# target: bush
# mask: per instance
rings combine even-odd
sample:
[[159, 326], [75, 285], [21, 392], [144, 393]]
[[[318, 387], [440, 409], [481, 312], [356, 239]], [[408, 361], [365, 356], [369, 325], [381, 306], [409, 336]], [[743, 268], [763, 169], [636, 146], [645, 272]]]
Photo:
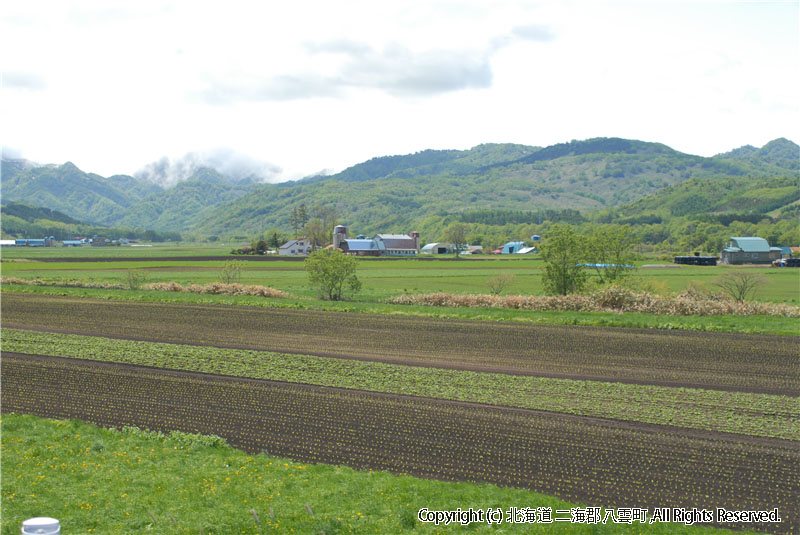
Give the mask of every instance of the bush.
[[238, 283], [241, 278], [241, 270], [242, 266], [241, 261], [235, 260], [230, 260], [225, 263], [217, 278], [221, 283], [225, 284]]
[[147, 279], [147, 273], [139, 270], [128, 270], [126, 274], [126, 280], [127, 288], [133, 290], [138, 290]]
[[342, 300], [344, 289], [349, 288], [354, 294], [361, 289], [361, 283], [356, 276], [357, 260], [353, 257], [332, 249], [319, 249], [308, 256], [305, 261], [305, 267], [310, 284], [318, 290], [320, 298], [328, 300]]

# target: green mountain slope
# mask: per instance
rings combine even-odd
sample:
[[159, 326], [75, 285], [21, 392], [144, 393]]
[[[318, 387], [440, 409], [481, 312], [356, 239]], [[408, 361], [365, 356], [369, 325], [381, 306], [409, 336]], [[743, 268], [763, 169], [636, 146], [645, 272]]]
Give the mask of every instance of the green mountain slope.
[[82, 220], [103, 224], [113, 224], [125, 215], [131, 205], [145, 197], [160, 190], [158, 186], [138, 181], [130, 177], [117, 176], [107, 179], [98, 175], [84, 172], [69, 162], [59, 166], [51, 166], [24, 168], [4, 160], [2, 170], [3, 174], [0, 186], [0, 193], [5, 201], [19, 201], [60, 211]]
[[[407, 231], [418, 222], [429, 217], [478, 210], [534, 211], [571, 209], [589, 212], [613, 208], [653, 194], [664, 188], [694, 178], [797, 176], [796, 172], [780, 158], [774, 164], [759, 156], [747, 161], [734, 158], [706, 158], [684, 154], [660, 144], [610, 138], [600, 138], [561, 144], [542, 149], [513, 146], [480, 146], [468, 151], [443, 151], [371, 160], [333, 176], [277, 185], [264, 185], [238, 200], [215, 209], [197, 228], [204, 232], [222, 234], [234, 232], [256, 233], [272, 227], [289, 228], [290, 211], [299, 204], [335, 206], [343, 223], [360, 233]], [[365, 178], [368, 169], [380, 175], [370, 179]], [[497, 147], [504, 147], [503, 154], [498, 154]], [[424, 163], [418, 167], [408, 167], [414, 163]]]
[[700, 179], [695, 178], [664, 189], [655, 194], [618, 208], [616, 212], [623, 215], [636, 216], [648, 213], [677, 216], [704, 214], [765, 214], [780, 209], [800, 200], [800, 185], [796, 177], [758, 178], [748, 177], [728, 177], [726, 178]]
[[426, 150], [413, 154], [377, 157], [351, 167], [334, 175], [309, 177], [297, 182], [299, 185], [327, 180], [336, 180], [348, 182], [359, 182], [384, 178], [408, 178], [438, 174], [459, 175], [475, 173], [491, 165], [512, 162], [541, 149], [538, 148], [515, 144], [483, 144], [466, 151], [452, 150]]
[[795, 170], [800, 169], [800, 147], [794, 143], [784, 138], [778, 138], [768, 143], [759, 149], [749, 145], [734, 150], [730, 152], [719, 155], [715, 158], [721, 159], [732, 160], [746, 163], [757, 168], [762, 168], [766, 165], [772, 165], [787, 169]]
[[[627, 217], [654, 212], [671, 217], [681, 217], [697, 210], [734, 211], [780, 209], [780, 203], [791, 197], [791, 179], [797, 180], [799, 146], [786, 139], [775, 140], [760, 148], [747, 146], [710, 158], [681, 153], [662, 144], [616, 138], [596, 138], [539, 148], [512, 144], [483, 144], [468, 150], [428, 150], [412, 154], [374, 158], [329, 176], [318, 176], [280, 184], [237, 183], [209, 168], [199, 168], [189, 180], [167, 189], [133, 177], [118, 175], [107, 178], [83, 172], [70, 163], [59, 166], [33, 167], [17, 160], [3, 161], [2, 193], [4, 200], [25, 202], [58, 210], [74, 218], [111, 225], [126, 225], [158, 230], [224, 235], [256, 234], [270, 228], [289, 229], [291, 211], [299, 205], [335, 207], [339, 220], [358, 233], [407, 231], [431, 218], [481, 211], [479, 218], [498, 222], [513, 212], [562, 214], [569, 221], [597, 212], [617, 214], [613, 217]], [[753, 184], [751, 179], [789, 179], [782, 189]], [[646, 200], [651, 195], [689, 181], [686, 189], [669, 190], [669, 197]], [[691, 180], [726, 179], [695, 186]]]
[[179, 183], [174, 187], [151, 195], [131, 205], [126, 214], [118, 220], [119, 224], [131, 226], [142, 225], [155, 230], [187, 231], [196, 227], [206, 219], [216, 207], [235, 200], [258, 188], [258, 184], [246, 183], [229, 183], [218, 173], [211, 169], [199, 169], [190, 180]]

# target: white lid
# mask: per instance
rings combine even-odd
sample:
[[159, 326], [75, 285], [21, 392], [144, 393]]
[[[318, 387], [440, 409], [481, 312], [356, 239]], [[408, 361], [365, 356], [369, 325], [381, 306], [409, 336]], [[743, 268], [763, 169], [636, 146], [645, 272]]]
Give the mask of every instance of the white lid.
[[28, 519], [22, 522], [22, 529], [24, 533], [49, 534], [59, 533], [60, 529], [60, 524], [58, 520], [50, 517], [37, 517], [35, 518]]

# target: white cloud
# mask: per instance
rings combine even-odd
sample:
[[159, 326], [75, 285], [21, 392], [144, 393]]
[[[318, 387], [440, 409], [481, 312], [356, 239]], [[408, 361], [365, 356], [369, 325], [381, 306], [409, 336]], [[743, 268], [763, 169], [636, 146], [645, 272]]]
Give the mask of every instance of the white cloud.
[[234, 182], [271, 182], [282, 170], [276, 165], [258, 160], [229, 148], [216, 148], [203, 151], [189, 153], [177, 159], [171, 159], [165, 156], [158, 160], [148, 164], [134, 174], [134, 176], [165, 187], [170, 187], [189, 179], [198, 171], [204, 168], [214, 169], [226, 178]]
[[34, 73], [15, 71], [3, 72], [0, 78], [2, 89], [34, 91], [41, 91], [47, 88], [47, 83], [44, 77]]
[[41, 162], [73, 161], [83, 169], [106, 175], [133, 172], [162, 157], [194, 153], [205, 147], [228, 147], [259, 162], [274, 162], [284, 170], [270, 180], [296, 178], [323, 169], [337, 170], [374, 156], [435, 148], [466, 148], [486, 141], [545, 145], [594, 136], [621, 136], [662, 142], [688, 153], [710, 155], [749, 143], [758, 145], [780, 136], [800, 141], [797, 61], [798, 3], [686, 2], [563, 2], [414, 0], [400, 3], [361, 1], [230, 2], [178, 1], [162, 3], [34, 0], [5, 6], [0, 18], [0, 44], [4, 81], [0, 107], [2, 140]]

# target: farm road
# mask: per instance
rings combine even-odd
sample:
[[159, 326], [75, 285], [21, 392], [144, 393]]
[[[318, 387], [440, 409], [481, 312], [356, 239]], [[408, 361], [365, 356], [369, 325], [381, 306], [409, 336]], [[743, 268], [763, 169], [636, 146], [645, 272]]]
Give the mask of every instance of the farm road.
[[800, 337], [637, 329], [539, 325], [522, 323], [454, 320], [318, 311], [201, 304], [128, 302], [26, 294], [3, 293], [2, 308], [3, 326], [7, 327], [177, 343], [231, 347], [389, 362], [402, 364], [518, 374], [691, 387], [800, 396]]

